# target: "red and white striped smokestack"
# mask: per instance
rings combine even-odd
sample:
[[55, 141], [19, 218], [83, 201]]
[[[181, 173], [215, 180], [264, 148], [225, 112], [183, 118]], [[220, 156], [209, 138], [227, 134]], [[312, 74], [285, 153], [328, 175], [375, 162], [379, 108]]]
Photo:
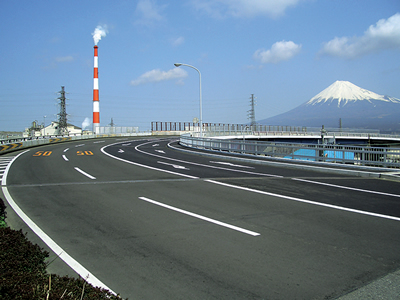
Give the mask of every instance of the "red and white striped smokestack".
[[96, 133], [96, 127], [97, 129], [100, 125], [99, 103], [99, 94], [98, 73], [98, 47], [96, 44], [94, 47], [94, 72], [93, 93], [93, 132]]

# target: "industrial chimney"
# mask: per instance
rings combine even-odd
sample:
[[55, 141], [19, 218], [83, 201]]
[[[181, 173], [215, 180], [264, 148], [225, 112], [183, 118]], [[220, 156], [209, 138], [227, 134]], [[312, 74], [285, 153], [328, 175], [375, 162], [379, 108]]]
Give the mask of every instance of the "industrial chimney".
[[96, 133], [96, 127], [97, 129], [100, 125], [99, 104], [99, 94], [98, 73], [98, 47], [96, 44], [94, 47], [94, 72], [93, 93], [93, 132]]

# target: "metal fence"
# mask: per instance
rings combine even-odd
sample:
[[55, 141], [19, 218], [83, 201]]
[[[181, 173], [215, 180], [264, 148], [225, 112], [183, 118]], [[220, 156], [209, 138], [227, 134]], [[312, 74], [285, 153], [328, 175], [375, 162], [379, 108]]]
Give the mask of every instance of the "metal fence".
[[118, 134], [116, 135], [127, 134], [138, 133], [139, 131], [139, 127], [122, 127], [112, 126], [108, 126], [106, 127], [96, 127], [95, 130], [96, 131], [95, 133], [99, 135], [111, 135]]
[[333, 163], [350, 164], [362, 166], [367, 166], [391, 168], [400, 168], [400, 148], [384, 147], [357, 146], [341, 145], [291, 143], [256, 141], [233, 139], [199, 138], [186, 134], [181, 136], [180, 143], [184, 146], [215, 151], [227, 152], [278, 158], [325, 162]]

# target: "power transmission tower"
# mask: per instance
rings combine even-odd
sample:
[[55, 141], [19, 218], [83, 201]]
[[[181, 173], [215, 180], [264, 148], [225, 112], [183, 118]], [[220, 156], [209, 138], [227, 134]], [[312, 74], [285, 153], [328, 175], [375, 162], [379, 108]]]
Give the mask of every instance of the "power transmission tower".
[[253, 126], [256, 125], [255, 110], [255, 99], [254, 94], [251, 94], [250, 100], [250, 104], [251, 108], [248, 112], [248, 119], [250, 119], [251, 124], [249, 125]]
[[111, 118], [111, 123], [109, 124], [111, 127], [115, 127], [115, 125], [113, 121], [113, 118]]
[[56, 99], [59, 99], [60, 101], [60, 113], [58, 114], [59, 118], [58, 125], [58, 131], [57, 129], [58, 135], [68, 135], [67, 122], [66, 106], [66, 102], [64, 86], [62, 86], [61, 89], [61, 91], [57, 92], [61, 94], [62, 95]]

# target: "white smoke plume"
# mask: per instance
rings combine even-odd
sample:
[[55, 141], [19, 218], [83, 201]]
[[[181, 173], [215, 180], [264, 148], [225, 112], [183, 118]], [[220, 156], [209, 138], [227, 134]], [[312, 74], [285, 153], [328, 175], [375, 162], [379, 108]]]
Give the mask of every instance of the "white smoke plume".
[[93, 33], [92, 32], [93, 38], [95, 45], [97, 45], [99, 41], [100, 41], [102, 37], [105, 37], [108, 32], [107, 25], [102, 25], [104, 26], [98, 25], [95, 29]]
[[88, 127], [89, 127], [91, 123], [89, 118], [87, 116], [82, 123], [82, 130], [83, 130]]

